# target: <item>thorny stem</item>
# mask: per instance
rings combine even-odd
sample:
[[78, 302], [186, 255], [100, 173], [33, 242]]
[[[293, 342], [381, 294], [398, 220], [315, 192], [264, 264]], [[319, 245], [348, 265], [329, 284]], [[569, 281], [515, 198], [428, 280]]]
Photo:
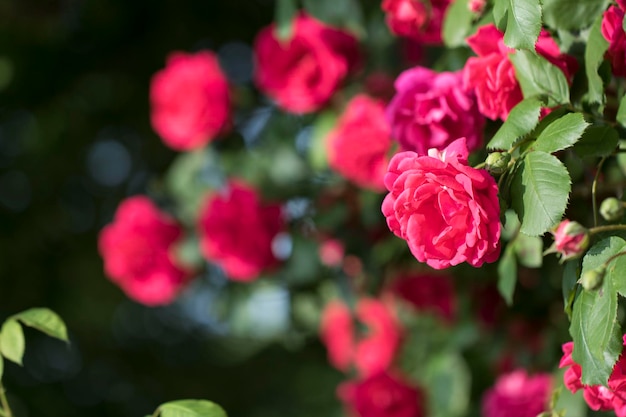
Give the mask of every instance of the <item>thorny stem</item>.
[[598, 165], [597, 169], [592, 186], [592, 206], [594, 221], [594, 227], [597, 227], [598, 222], [597, 203], [596, 192], [598, 180], [602, 167], [607, 157], [605, 155], [600, 161]]
[[0, 404], [2, 407], [2, 415], [5, 417], [13, 417], [13, 415], [8, 403], [6, 396], [4, 387], [0, 381]]

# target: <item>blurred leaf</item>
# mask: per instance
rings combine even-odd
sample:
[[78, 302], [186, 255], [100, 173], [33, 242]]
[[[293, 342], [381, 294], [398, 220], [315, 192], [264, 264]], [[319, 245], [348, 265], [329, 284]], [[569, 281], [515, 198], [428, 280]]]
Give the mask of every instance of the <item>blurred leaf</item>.
[[503, 32], [505, 31], [506, 27], [507, 8], [508, 4], [508, 0], [494, 0], [493, 15], [494, 21], [497, 27]]
[[[573, 360], [582, 366], [582, 383], [588, 385], [606, 384], [615, 363], [622, 350], [622, 335], [617, 319], [617, 291], [614, 285], [614, 280], [605, 278], [599, 290], [589, 291], [581, 291], [574, 303], [570, 332], [574, 342]], [[599, 267], [604, 264], [607, 259], [619, 252], [626, 250], [626, 241], [619, 237], [613, 236], [596, 243], [584, 256], [581, 274]]]
[[218, 405], [212, 402], [205, 400], [178, 400], [163, 404], [158, 408], [160, 417], [227, 417], [225, 411]]
[[534, 53], [535, 47], [541, 28], [541, 9], [540, 0], [506, 0], [507, 20], [507, 24], [504, 39], [505, 44], [511, 48], [520, 49], [526, 49]]
[[296, 15], [298, 10], [296, 0], [277, 0], [275, 11], [275, 24], [276, 22], [275, 30], [277, 38], [282, 41], [289, 41], [293, 33], [293, 20]]
[[504, 253], [501, 257], [498, 264], [498, 290], [508, 305], [512, 305], [514, 292], [517, 280], [517, 264], [514, 250], [514, 246], [511, 242], [507, 247]]
[[[626, 297], [626, 257], [620, 256], [613, 260], [608, 266], [605, 275], [604, 279], [607, 280], [607, 279], [612, 281], [616, 291], [623, 297]], [[626, 250], [626, 246], [622, 249]]]
[[333, 111], [326, 111], [319, 114], [315, 120], [313, 126], [311, 141], [308, 154], [309, 160], [313, 168], [320, 171], [326, 169], [328, 166], [328, 161], [326, 141], [327, 135], [334, 127], [337, 121], [338, 115]]
[[616, 117], [616, 121], [620, 123], [622, 126], [626, 126], [626, 96], [623, 96], [620, 101], [617, 114]]
[[545, 104], [539, 97], [530, 97], [517, 104], [511, 111], [505, 121], [487, 145], [487, 149], [494, 150], [498, 149], [507, 150], [520, 138], [531, 132], [537, 126], [539, 119], [541, 109]]
[[359, 0], [303, 0], [303, 5], [307, 12], [316, 18], [331, 25], [345, 28], [351, 31], [358, 37], [363, 37], [366, 33], [365, 29], [363, 12]]
[[606, 0], [578, 0], [574, 2], [570, 0], [543, 0], [543, 18], [545, 23], [549, 26], [555, 29], [572, 29], [576, 30], [586, 28], [590, 26], [599, 15], [600, 17], [610, 1]]
[[52, 337], [68, 342], [67, 330], [64, 322], [56, 313], [49, 309], [45, 308], [32, 308], [13, 316], [14, 319], [19, 320], [26, 325], [34, 328]]
[[572, 309], [576, 291], [576, 285], [580, 276], [581, 268], [581, 259], [574, 259], [569, 261], [565, 262], [564, 267], [562, 283], [562, 293], [564, 306], [564, 310], [571, 322]]
[[471, 30], [472, 22], [474, 16], [470, 9], [469, 9], [467, 0], [455, 0], [447, 9], [444, 19], [442, 33], [443, 39], [446, 45], [452, 47], [465, 46], [466, 44], [465, 40]]
[[454, 417], [466, 415], [470, 397], [471, 375], [465, 360], [458, 354], [454, 352], [446, 352], [429, 358], [423, 379], [428, 389], [430, 411], [433, 417]]
[[22, 366], [22, 360], [25, 348], [25, 343], [23, 331], [21, 326], [15, 319], [7, 319], [4, 323], [0, 332], [2, 336], [0, 340], [0, 353], [6, 358]]
[[[0, 354], [0, 380], [2, 379], [4, 367], [4, 361], [2, 356]], [[0, 340], [1, 338], [1, 333], [0, 335]]]
[[533, 236], [541, 235], [558, 223], [564, 212], [568, 202], [571, 185], [570, 177], [566, 168], [560, 160], [554, 156], [540, 151], [536, 151], [527, 154], [514, 174], [512, 186], [512, 205], [521, 222], [521, 232]]
[[574, 152], [580, 157], [595, 157], [608, 156], [615, 150], [618, 145], [619, 139], [619, 134], [615, 129], [607, 125], [600, 126], [596, 125], [592, 125], [586, 129], [581, 138], [574, 146]]
[[582, 417], [587, 415], [588, 407], [584, 399], [583, 394], [584, 390], [580, 390], [575, 393], [573, 393], [564, 386], [564, 375], [566, 368], [560, 368], [554, 376], [557, 388], [559, 391], [558, 398], [554, 407], [555, 411], [565, 410], [565, 416], [578, 417]]
[[525, 98], [543, 96], [548, 98], [547, 107], [553, 107], [560, 104], [569, 103], [569, 88], [567, 80], [562, 71], [556, 66], [552, 64], [544, 58], [529, 51], [520, 50], [509, 56], [515, 68], [515, 72]]
[[570, 113], [549, 124], [538, 136], [535, 143], [532, 145], [532, 149], [548, 153], [552, 153], [573, 146], [578, 140], [589, 125], [585, 120], [581, 113]]
[[537, 268], [541, 267], [543, 258], [543, 240], [537, 236], [529, 236], [523, 233], [519, 233], [514, 242], [514, 249], [520, 263], [524, 266], [530, 268]]
[[[588, 39], [585, 48], [585, 68], [588, 84], [588, 88], [587, 99], [590, 104], [598, 105], [598, 111], [602, 114], [606, 100], [606, 96], [604, 90], [604, 84], [602, 79], [598, 73], [598, 69], [604, 60], [604, 56], [609, 46], [608, 42], [601, 33], [602, 15], [598, 15], [589, 33]], [[605, 3], [602, 1], [594, 1], [598, 4]]]

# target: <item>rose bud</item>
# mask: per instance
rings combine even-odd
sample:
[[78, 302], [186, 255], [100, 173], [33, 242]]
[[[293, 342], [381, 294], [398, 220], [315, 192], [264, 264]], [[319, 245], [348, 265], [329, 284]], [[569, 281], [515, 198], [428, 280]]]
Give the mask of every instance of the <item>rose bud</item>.
[[579, 257], [587, 250], [590, 242], [589, 234], [588, 230], [577, 222], [565, 219], [559, 224], [555, 231], [552, 232], [554, 239], [554, 244], [543, 254], [553, 253], [557, 253], [561, 255], [561, 262]]
[[506, 152], [494, 152], [489, 154], [485, 162], [485, 168], [492, 174], [499, 175], [505, 172], [511, 159], [511, 155]]
[[618, 199], [614, 197], [611, 197], [606, 199], [602, 202], [599, 210], [602, 217], [607, 221], [612, 222], [620, 220], [623, 216], [624, 212], [623, 202]]
[[583, 287], [586, 291], [592, 291], [598, 288], [602, 284], [606, 269], [605, 265], [600, 267], [583, 273], [578, 281]]

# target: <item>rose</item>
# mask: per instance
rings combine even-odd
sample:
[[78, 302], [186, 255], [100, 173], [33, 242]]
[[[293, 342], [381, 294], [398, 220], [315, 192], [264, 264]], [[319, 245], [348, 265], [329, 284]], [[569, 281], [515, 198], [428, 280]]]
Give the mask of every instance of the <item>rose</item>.
[[166, 67], [153, 76], [150, 87], [151, 115], [152, 126], [166, 144], [173, 149], [183, 151], [196, 149], [204, 146], [218, 135], [228, 124], [230, 117], [230, 102], [228, 82], [221, 70], [216, 56], [207, 50], [193, 54], [174, 52], [168, 57]]
[[129, 297], [141, 303], [152, 306], [171, 303], [191, 277], [191, 272], [178, 264], [172, 253], [172, 249], [181, 238], [182, 230], [171, 217], [159, 210], [146, 196], [136, 196], [124, 200], [117, 209], [113, 222], [104, 227], [99, 234], [98, 247], [104, 262], [105, 272]]
[[265, 28], [258, 34], [254, 44], [254, 50], [256, 59], [255, 82], [259, 89], [277, 102], [280, 107], [292, 113], [306, 113], [319, 110], [332, 96], [346, 77], [358, 66], [360, 59], [356, 38], [347, 32], [327, 26], [301, 12], [294, 20], [292, 37], [287, 41], [280, 41], [275, 34], [275, 24]]
[[[564, 385], [573, 393], [577, 392], [579, 389], [583, 389], [583, 396], [589, 407], [595, 410], [614, 411], [618, 417], [626, 417], [626, 357], [622, 354], [618, 359], [614, 366], [611, 374], [608, 380], [608, 387], [601, 385], [583, 385], [581, 379], [582, 373], [582, 369], [580, 365], [574, 361], [572, 356], [574, 347], [574, 342], [568, 342], [562, 345], [563, 355], [560, 361], [559, 368], [566, 368], [564, 375]], [[626, 345], [626, 334], [623, 337], [623, 345]]]
[[433, 313], [437, 315], [448, 322], [454, 321], [456, 306], [456, 300], [452, 278], [446, 275], [436, 275], [428, 273], [420, 273], [418, 274], [408, 274], [397, 277], [391, 285], [391, 292], [406, 302], [418, 311], [425, 311]]
[[396, 93], [387, 108], [387, 117], [392, 129], [392, 135], [400, 144], [404, 150], [410, 150], [424, 155], [430, 148], [442, 149], [458, 138], [465, 137], [470, 151], [478, 149], [482, 144], [482, 131], [484, 124], [484, 118], [479, 111], [473, 93], [466, 93], [462, 87], [462, 72], [437, 73], [427, 68], [415, 67], [400, 74], [395, 83]]
[[350, 366], [354, 365], [360, 375], [367, 376], [382, 372], [389, 368], [399, 347], [401, 336], [401, 330], [391, 310], [382, 301], [366, 298], [359, 300], [356, 307], [355, 316], [366, 329], [366, 333], [362, 335], [356, 335], [351, 312], [346, 305], [339, 301], [334, 301], [328, 304], [323, 312], [320, 324], [320, 335], [327, 349], [329, 362], [339, 370], [348, 371]]
[[383, 0], [381, 7], [386, 14], [386, 22], [392, 32], [397, 35], [411, 38], [425, 44], [441, 44], [442, 40], [441, 33], [444, 15], [451, 2], [450, 0]]
[[545, 253], [558, 253], [563, 261], [579, 257], [585, 252], [588, 247], [590, 242], [589, 231], [577, 222], [571, 221], [566, 219], [562, 221], [552, 233], [554, 238], [554, 243]]
[[329, 166], [361, 187], [384, 191], [383, 180], [388, 162], [387, 154], [391, 147], [390, 129], [385, 116], [383, 103], [364, 95], [358, 95], [351, 100], [334, 127], [328, 134], [326, 141]]
[[626, 6], [626, 1], [620, 0], [617, 6], [612, 5], [604, 12], [601, 27], [601, 32], [604, 37], [609, 43], [609, 47], [606, 53], [611, 62], [613, 73], [618, 76], [626, 77], [626, 36], [622, 24], [624, 18]]
[[535, 417], [539, 414], [547, 409], [552, 389], [552, 379], [550, 374], [542, 373], [531, 376], [527, 375], [526, 370], [515, 370], [513, 372], [500, 376], [493, 387], [486, 392], [483, 398], [482, 407], [484, 417]]
[[389, 191], [381, 206], [389, 227], [397, 236], [406, 240], [413, 255], [420, 261], [436, 269], [440, 269], [466, 262], [475, 267], [497, 260], [500, 252], [499, 238], [500, 234], [498, 191], [495, 181], [486, 171], [467, 166], [468, 151], [464, 139], [458, 139], [441, 152], [431, 148], [426, 156], [407, 151], [396, 154], [391, 161], [384, 183]]
[[208, 260], [222, 267], [226, 275], [233, 280], [242, 281], [249, 281], [255, 279], [262, 271], [275, 265], [277, 261], [272, 252], [272, 242], [275, 237], [284, 227], [280, 204], [262, 204], [255, 190], [242, 182], [232, 180], [223, 192], [208, 195], [199, 214], [198, 226], [201, 251]]
[[425, 415], [424, 408], [424, 395], [420, 389], [399, 376], [385, 372], [376, 374], [364, 379], [345, 382], [338, 387], [338, 395], [354, 417], [421, 417]]
[[[504, 44], [504, 35], [492, 23], [479, 28], [475, 34], [467, 38], [467, 42], [471, 48], [478, 56], [469, 58], [464, 68], [464, 87], [475, 92], [480, 112], [487, 117], [493, 120], [498, 118], [505, 120], [512, 108], [522, 100], [523, 96], [518, 82], [516, 78], [514, 68], [508, 56], [515, 51]], [[536, 52], [561, 69], [570, 81], [577, 68], [577, 63], [573, 58], [560, 52], [558, 46], [546, 31], [541, 31], [535, 46]]]

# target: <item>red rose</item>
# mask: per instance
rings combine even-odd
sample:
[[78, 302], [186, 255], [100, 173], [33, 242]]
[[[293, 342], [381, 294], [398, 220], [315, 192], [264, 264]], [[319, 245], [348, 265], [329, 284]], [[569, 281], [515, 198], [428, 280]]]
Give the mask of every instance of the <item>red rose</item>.
[[326, 104], [347, 76], [359, 64], [359, 52], [356, 38], [347, 32], [327, 26], [302, 12], [293, 22], [293, 35], [289, 41], [283, 42], [276, 38], [274, 24], [263, 29], [256, 38], [254, 48], [256, 59], [255, 81], [259, 89], [276, 101], [279, 106], [287, 111], [300, 114], [316, 111]]
[[385, 372], [376, 374], [362, 380], [345, 382], [338, 387], [338, 395], [354, 417], [421, 417], [425, 415], [424, 408], [424, 396], [420, 389], [401, 378], [390, 373]]
[[358, 301], [356, 308], [356, 318], [366, 329], [366, 333], [362, 335], [356, 335], [352, 315], [346, 305], [338, 301], [334, 301], [328, 304], [323, 313], [320, 325], [321, 338], [327, 349], [330, 363], [337, 368], [346, 372], [352, 364], [362, 376], [372, 375], [384, 371], [389, 368], [399, 347], [401, 336], [401, 330], [393, 314], [386, 305], [378, 300], [365, 298]]
[[602, 35], [609, 43], [609, 47], [606, 53], [607, 57], [611, 60], [612, 69], [614, 74], [618, 76], [626, 77], [626, 36], [622, 24], [625, 14], [621, 4], [616, 6], [612, 4], [604, 13], [601, 28]]
[[238, 281], [249, 281], [254, 279], [265, 269], [271, 267], [277, 263], [272, 251], [272, 242], [275, 236], [283, 229], [284, 225], [281, 213], [281, 207], [277, 204], [264, 205], [259, 201], [259, 197], [254, 189], [240, 182], [231, 181], [226, 191], [210, 195], [206, 200], [200, 212], [198, 226], [199, 230], [201, 251], [208, 260], [222, 267], [228, 277]]
[[172, 302], [180, 290], [191, 279], [191, 273], [177, 264], [170, 250], [179, 240], [182, 234], [182, 228], [175, 221], [156, 207], [147, 197], [138, 196], [129, 198], [120, 204], [116, 212], [114, 221], [101, 230], [98, 243], [100, 253], [104, 260], [105, 273], [131, 298], [146, 305], [160, 305]]
[[383, 0], [382, 4], [382, 8], [386, 15], [386, 20], [387, 24], [393, 33], [419, 41], [428, 44], [441, 44], [442, 40], [441, 33], [444, 16], [447, 9], [451, 2], [450, 0]]
[[363, 95], [358, 95], [351, 100], [338, 121], [334, 129], [329, 133], [326, 141], [328, 154], [328, 161], [331, 168], [362, 187], [380, 191], [384, 190], [383, 180], [389, 160], [387, 154], [391, 147], [390, 129], [385, 116], [383, 103]]
[[476, 169], [467, 165], [468, 152], [464, 139], [458, 139], [441, 152], [431, 148], [426, 156], [409, 151], [397, 153], [391, 160], [385, 182], [389, 193], [383, 201], [382, 211], [392, 232], [407, 241], [409, 248], [418, 261], [423, 262], [436, 269], [441, 269], [467, 262], [474, 267], [479, 267], [485, 262], [493, 262], [499, 258], [500, 212], [497, 186], [494, 179], [484, 169]]
[[[478, 106], [481, 113], [493, 120], [498, 118], [505, 120], [512, 108], [522, 100], [523, 96], [518, 82], [515, 75], [515, 70], [508, 55], [515, 52], [504, 44], [504, 35], [492, 23], [482, 27], [473, 35], [467, 38], [467, 42], [471, 48], [478, 56], [469, 58], [464, 68], [464, 87], [475, 92], [478, 102]], [[542, 31], [535, 46], [536, 52], [561, 69], [569, 80], [577, 68], [577, 63], [574, 58], [560, 52], [558, 46], [546, 31]]]
[[166, 144], [173, 149], [183, 151], [196, 149], [204, 146], [218, 135], [228, 124], [230, 117], [230, 102], [228, 82], [221, 70], [216, 56], [211, 52], [204, 51], [193, 54], [175, 52], [168, 57], [166, 67], [153, 76], [150, 88], [152, 126]]
[[532, 376], [527, 375], [526, 370], [517, 370], [510, 373], [500, 376], [493, 387], [486, 392], [482, 403], [483, 417], [535, 417], [547, 409], [550, 398], [552, 387], [552, 378], [550, 374], [542, 373]]

